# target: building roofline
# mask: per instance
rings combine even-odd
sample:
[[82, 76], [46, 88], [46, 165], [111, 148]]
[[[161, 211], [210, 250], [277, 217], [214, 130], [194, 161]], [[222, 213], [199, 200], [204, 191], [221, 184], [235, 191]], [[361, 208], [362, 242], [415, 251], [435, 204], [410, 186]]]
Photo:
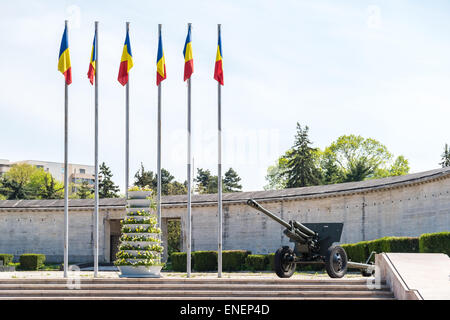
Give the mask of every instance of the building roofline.
[[[442, 179], [446, 179], [450, 177], [450, 167], [427, 171], [400, 176], [330, 185], [325, 185], [277, 190], [258, 191], [227, 193], [223, 193], [223, 204], [239, 204], [244, 203], [250, 198], [263, 202], [273, 202], [295, 200], [303, 200], [315, 198], [337, 197], [355, 194], [383, 191], [383, 190], [407, 187], [419, 184], [427, 183]], [[6, 200], [0, 201], [0, 211], [21, 210], [25, 209], [32, 210], [61, 210], [64, 206], [64, 200], [60, 199], [56, 200]], [[192, 206], [217, 206], [217, 194], [199, 194], [192, 196]], [[187, 195], [162, 196], [162, 208], [182, 207], [186, 207]], [[100, 199], [99, 206], [101, 210], [121, 210], [125, 207], [126, 201], [124, 198], [111, 198], [107, 199]], [[71, 210], [84, 210], [93, 208], [94, 204], [94, 199], [69, 199], [69, 206]]]

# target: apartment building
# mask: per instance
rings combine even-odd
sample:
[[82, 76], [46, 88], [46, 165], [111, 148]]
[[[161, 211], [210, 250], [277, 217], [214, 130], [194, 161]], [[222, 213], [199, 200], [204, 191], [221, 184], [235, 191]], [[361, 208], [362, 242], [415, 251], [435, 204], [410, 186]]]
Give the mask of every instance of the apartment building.
[[[8, 171], [12, 165], [16, 164], [25, 163], [36, 166], [38, 168], [42, 168], [46, 172], [50, 173], [53, 177], [55, 179], [62, 182], [64, 181], [64, 163], [44, 161], [34, 160], [23, 160], [14, 162], [4, 159], [0, 159], [0, 175]], [[83, 181], [87, 181], [90, 186], [93, 187], [95, 180], [95, 166], [91, 165], [74, 164], [70, 163], [68, 165], [69, 183], [73, 183], [74, 185], [70, 191], [71, 192], [76, 192], [77, 188], [76, 184], [77, 185], [81, 184]]]

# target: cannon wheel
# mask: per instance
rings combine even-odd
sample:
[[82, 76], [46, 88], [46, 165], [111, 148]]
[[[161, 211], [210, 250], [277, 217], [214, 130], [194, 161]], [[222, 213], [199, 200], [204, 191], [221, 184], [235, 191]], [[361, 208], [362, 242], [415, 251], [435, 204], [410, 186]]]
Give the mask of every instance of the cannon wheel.
[[342, 278], [346, 274], [347, 270], [347, 263], [348, 259], [345, 251], [342, 247], [338, 246], [332, 246], [328, 248], [327, 253], [325, 259], [325, 267], [328, 274], [332, 278]]
[[[293, 250], [286, 246], [278, 249], [275, 253], [274, 259], [274, 263], [275, 271], [278, 277], [283, 278], [290, 278], [295, 271], [296, 267], [296, 263], [294, 262], [295, 256]], [[287, 261], [291, 257], [292, 261]]]

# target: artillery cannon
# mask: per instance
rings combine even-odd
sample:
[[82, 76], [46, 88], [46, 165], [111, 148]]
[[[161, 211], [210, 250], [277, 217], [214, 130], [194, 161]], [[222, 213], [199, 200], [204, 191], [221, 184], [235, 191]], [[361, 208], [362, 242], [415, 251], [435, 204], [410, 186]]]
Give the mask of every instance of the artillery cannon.
[[287, 222], [272, 213], [252, 199], [248, 199], [247, 204], [253, 208], [263, 213], [286, 228], [283, 232], [295, 245], [293, 250], [288, 246], [284, 246], [280, 248], [275, 252], [274, 263], [276, 274], [281, 278], [287, 278], [291, 277], [295, 270], [297, 264], [324, 264], [328, 275], [332, 278], [341, 278], [346, 274], [348, 268], [360, 269], [363, 276], [370, 276], [374, 274], [374, 265], [366, 263], [359, 263], [348, 261], [347, 255], [345, 251], [342, 247], [332, 244], [340, 241], [343, 228], [343, 223], [307, 223], [303, 224], [293, 220]]

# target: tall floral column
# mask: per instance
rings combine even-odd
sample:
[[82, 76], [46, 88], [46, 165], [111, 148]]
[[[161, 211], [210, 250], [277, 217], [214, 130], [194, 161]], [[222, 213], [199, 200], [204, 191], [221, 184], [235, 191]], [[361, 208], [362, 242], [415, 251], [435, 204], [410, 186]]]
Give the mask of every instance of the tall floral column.
[[163, 248], [161, 245], [161, 230], [157, 222], [157, 217], [151, 206], [151, 201], [150, 197], [153, 192], [149, 189], [141, 189], [134, 187], [129, 189], [127, 203], [127, 215], [125, 219], [121, 221], [122, 231], [121, 241], [118, 252], [116, 256], [117, 259], [114, 264], [119, 267], [121, 273], [120, 277], [160, 277], [160, 271], [164, 265], [161, 262], [161, 255]]

